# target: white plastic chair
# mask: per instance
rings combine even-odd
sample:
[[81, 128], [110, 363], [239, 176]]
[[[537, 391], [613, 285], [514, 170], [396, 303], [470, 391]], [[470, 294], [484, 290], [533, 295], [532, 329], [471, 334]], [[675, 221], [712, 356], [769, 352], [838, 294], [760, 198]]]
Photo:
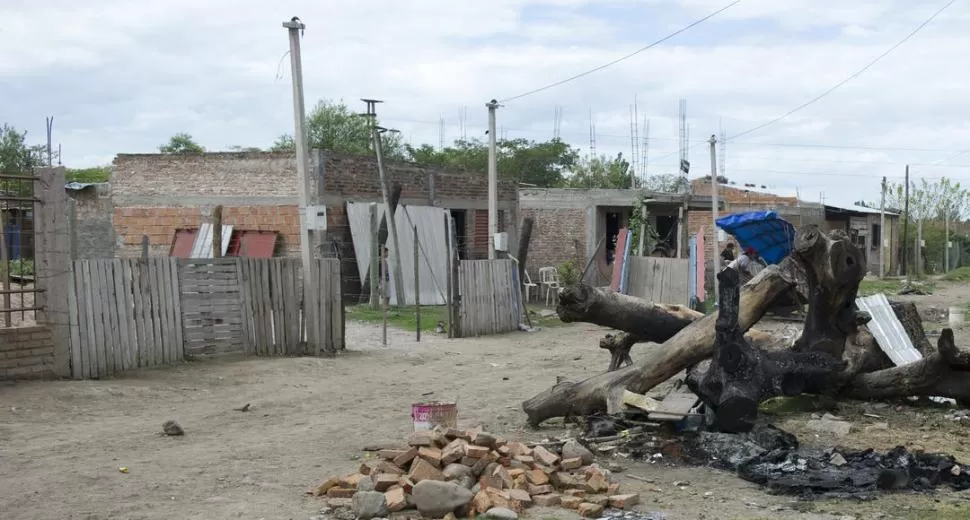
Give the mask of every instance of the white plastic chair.
[[530, 297], [532, 288], [538, 287], [538, 284], [532, 282], [531, 278], [528, 271], [524, 271], [525, 280], [523, 281], [523, 285], [525, 289], [525, 298], [526, 302], [532, 301]]
[[544, 267], [539, 269], [541, 290], [545, 289], [545, 304], [548, 308], [554, 290], [557, 295], [562, 289], [560, 282], [558, 271], [556, 267]]

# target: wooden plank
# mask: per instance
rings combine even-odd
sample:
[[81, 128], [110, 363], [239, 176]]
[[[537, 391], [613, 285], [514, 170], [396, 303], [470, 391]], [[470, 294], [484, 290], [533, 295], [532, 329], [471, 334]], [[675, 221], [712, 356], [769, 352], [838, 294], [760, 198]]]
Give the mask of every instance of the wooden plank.
[[86, 359], [85, 378], [97, 377], [98, 355], [97, 349], [99, 344], [96, 340], [95, 323], [93, 301], [94, 301], [93, 292], [90, 276], [90, 265], [91, 261], [83, 261], [78, 263], [78, 274], [80, 277], [80, 284], [83, 288], [83, 299], [84, 313], [80, 316], [84, 321], [84, 325], [85, 335], [83, 339], [84, 349], [84, 356]]
[[161, 273], [157, 266], [156, 259], [150, 258], [147, 261], [149, 275], [148, 282], [148, 288], [151, 302], [152, 332], [154, 345], [153, 360], [152, 366], [160, 365], [168, 362], [163, 335], [163, 304], [159, 290], [161, 285], [160, 280]]
[[137, 317], [134, 302], [134, 293], [132, 281], [132, 261], [128, 259], [119, 260], [123, 295], [125, 320], [126, 333], [129, 343], [126, 349], [125, 365], [127, 370], [131, 370], [137, 367], [138, 338], [137, 329]]
[[241, 318], [243, 351], [245, 355], [251, 355], [251, 347], [252, 343], [250, 334], [249, 319], [249, 314], [247, 302], [247, 288], [245, 280], [246, 276], [244, 258], [236, 258], [237, 268], [237, 282], [239, 286], [240, 318]]
[[143, 366], [143, 361], [146, 345], [144, 313], [144, 305], [141, 288], [141, 276], [142, 272], [140, 260], [131, 260], [129, 266], [131, 273], [131, 284], [133, 304], [133, 313], [134, 317], [137, 341], [136, 342], [137, 348], [134, 352], [134, 367], [139, 367]]
[[286, 353], [285, 348], [285, 338], [283, 310], [282, 262], [280, 258], [278, 258], [269, 259], [271, 292], [270, 296], [273, 307], [274, 339], [274, 355], [283, 355]]
[[161, 334], [165, 356], [166, 363], [174, 363], [177, 359], [176, 348], [174, 339], [174, 299], [171, 293], [171, 280], [169, 264], [169, 259], [164, 257], [155, 257], [155, 267], [158, 273], [159, 294], [161, 309], [161, 321], [162, 325]]
[[[73, 261], [71, 277], [72, 281], [71, 291], [73, 295], [73, 301], [69, 302], [72, 309], [71, 317], [73, 321], [71, 330], [72, 338], [72, 349], [76, 348], [76, 363], [74, 364], [72, 377], [76, 379], [88, 378], [90, 373], [88, 355], [89, 349], [87, 344], [86, 313], [83, 279], [82, 275], [79, 271], [81, 267], [81, 261]], [[72, 351], [72, 360], [75, 355]]]
[[112, 304], [111, 297], [110, 284], [108, 283], [106, 269], [108, 262], [107, 260], [98, 260], [96, 270], [99, 302], [99, 310], [101, 317], [101, 330], [104, 343], [105, 360], [102, 374], [111, 376], [114, 372], [115, 354], [116, 346], [113, 335], [115, 327], [111, 318], [111, 310]]
[[80, 380], [83, 376], [83, 366], [81, 358], [81, 352], [79, 336], [78, 319], [78, 307], [76, 285], [75, 274], [74, 274], [76, 262], [72, 262], [69, 280], [68, 302], [69, 308], [69, 324], [71, 348], [71, 378]]
[[264, 325], [260, 317], [259, 298], [258, 294], [260, 287], [258, 266], [256, 259], [248, 258], [244, 260], [247, 265], [248, 278], [247, 283], [247, 289], [250, 301], [249, 300], [253, 331], [253, 355], [260, 355], [260, 349], [263, 343], [264, 329]]
[[282, 297], [281, 302], [281, 306], [283, 318], [284, 332], [284, 337], [283, 350], [286, 355], [294, 355], [298, 354], [298, 343], [293, 326], [294, 321], [298, 322], [298, 310], [295, 306], [293, 301], [294, 297], [292, 262], [285, 259], [281, 261], [280, 269], [281, 275], [280, 281]]
[[344, 336], [345, 338], [345, 319], [343, 303], [342, 284], [342, 279], [340, 273], [341, 266], [339, 259], [331, 259], [329, 262], [329, 278], [331, 281], [331, 295], [329, 307], [331, 316], [331, 324], [332, 328], [328, 336], [335, 352], [345, 349]]
[[318, 319], [320, 320], [320, 331], [321, 352], [328, 355], [332, 355], [336, 353], [336, 344], [333, 339], [335, 326], [332, 311], [334, 307], [333, 302], [333, 295], [334, 287], [339, 284], [339, 279], [336, 281], [332, 275], [331, 266], [332, 259], [321, 259], [318, 265], [319, 272], [317, 280], [322, 284], [317, 292], [320, 296]]
[[257, 294], [260, 305], [260, 318], [264, 325], [264, 335], [260, 355], [267, 356], [272, 354], [274, 346], [273, 338], [274, 334], [272, 318], [272, 304], [270, 296], [271, 289], [270, 284], [269, 263], [268, 259], [258, 259], [260, 288]]
[[170, 293], [173, 305], [173, 330], [175, 351], [177, 360], [182, 362], [185, 358], [184, 351], [184, 331], [182, 319], [180, 280], [180, 271], [176, 259], [167, 259], [167, 266], [169, 273], [171, 285]]
[[93, 339], [97, 360], [94, 373], [95, 377], [104, 377], [107, 375], [106, 370], [107, 356], [106, 358], [106, 344], [104, 318], [103, 314], [102, 287], [98, 273], [100, 260], [93, 260], [88, 265], [88, 274], [90, 281], [92, 304], [92, 329], [94, 333]]
[[118, 347], [116, 365], [116, 370], [121, 373], [130, 369], [128, 361], [131, 342], [128, 336], [128, 326], [130, 318], [127, 312], [123, 281], [124, 275], [120, 260], [109, 260], [108, 264], [110, 268], [112, 288], [114, 293], [113, 304], [113, 313], [116, 320], [116, 338]]

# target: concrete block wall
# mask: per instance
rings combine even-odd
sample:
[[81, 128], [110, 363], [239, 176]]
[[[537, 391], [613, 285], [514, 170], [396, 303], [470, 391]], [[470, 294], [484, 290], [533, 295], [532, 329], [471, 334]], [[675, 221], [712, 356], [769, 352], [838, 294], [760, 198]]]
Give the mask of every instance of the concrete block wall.
[[0, 380], [37, 379], [54, 378], [54, 345], [51, 328], [47, 326], [30, 326], [28, 327], [0, 328]]
[[118, 242], [114, 227], [114, 211], [109, 182], [80, 190], [73, 190], [67, 193], [73, 201], [75, 209], [75, 224], [76, 238], [74, 242], [75, 252], [77, 259], [91, 259], [114, 258]]

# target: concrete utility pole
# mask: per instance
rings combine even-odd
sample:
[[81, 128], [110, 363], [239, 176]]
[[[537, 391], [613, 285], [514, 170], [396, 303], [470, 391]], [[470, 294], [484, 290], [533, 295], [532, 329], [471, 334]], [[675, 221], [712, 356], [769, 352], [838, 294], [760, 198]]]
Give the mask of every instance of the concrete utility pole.
[[905, 169], [904, 206], [903, 233], [901, 267], [901, 275], [905, 277], [909, 276], [908, 267], [908, 263], [907, 259], [908, 255], [906, 251], [909, 246], [908, 241], [909, 207], [909, 165], [906, 165]]
[[500, 106], [497, 101], [493, 99], [486, 106], [488, 110], [488, 133], [489, 137], [488, 146], [488, 228], [489, 232], [488, 243], [488, 259], [496, 259], [495, 242], [495, 235], [498, 231], [497, 218], [498, 214], [497, 205], [497, 148], [496, 125], [496, 109]]
[[307, 139], [305, 128], [305, 111], [303, 85], [302, 64], [300, 41], [301, 32], [305, 30], [305, 26], [296, 16], [281, 25], [288, 30], [290, 49], [295, 132], [294, 139], [297, 163], [299, 206], [301, 260], [304, 277], [304, 294], [314, 294], [316, 286], [314, 272], [311, 266], [311, 243], [309, 233], [309, 218], [307, 211], [309, 188], [309, 180], [308, 176], [309, 162]]
[[[406, 305], [406, 297], [404, 293], [403, 276], [399, 243], [396, 225], [395, 213], [390, 204], [389, 186], [387, 180], [383, 161], [382, 134], [389, 131], [377, 125], [376, 104], [383, 101], [372, 99], [362, 99], [367, 105], [366, 115], [372, 120], [372, 132], [383, 199], [385, 207], [385, 217], [389, 235], [393, 245], [392, 249], [394, 268], [392, 273], [396, 297], [396, 306]], [[385, 298], [389, 297], [389, 291], [385, 290]]]
[[718, 294], [718, 282], [717, 277], [720, 256], [719, 241], [717, 224], [719, 209], [717, 161], [716, 148], [717, 139], [716, 136], [712, 134], [709, 140], [710, 146], [711, 174], [712, 222], [712, 259], [714, 267], [713, 288], [715, 300], [717, 302]]
[[885, 203], [887, 187], [887, 180], [885, 175], [882, 180], [881, 187], [880, 218], [880, 242], [878, 245], [880, 253], [879, 254], [879, 276], [881, 280], [885, 275], [885, 236], [886, 232], [885, 225]]

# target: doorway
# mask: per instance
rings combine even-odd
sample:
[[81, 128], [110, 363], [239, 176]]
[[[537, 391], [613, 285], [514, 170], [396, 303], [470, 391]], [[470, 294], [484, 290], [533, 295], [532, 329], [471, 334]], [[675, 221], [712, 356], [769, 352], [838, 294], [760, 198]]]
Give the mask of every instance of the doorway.
[[454, 223], [457, 241], [456, 249], [459, 257], [459, 259], [467, 259], [467, 222], [466, 218], [467, 211], [463, 209], [450, 209], [449, 211]]

